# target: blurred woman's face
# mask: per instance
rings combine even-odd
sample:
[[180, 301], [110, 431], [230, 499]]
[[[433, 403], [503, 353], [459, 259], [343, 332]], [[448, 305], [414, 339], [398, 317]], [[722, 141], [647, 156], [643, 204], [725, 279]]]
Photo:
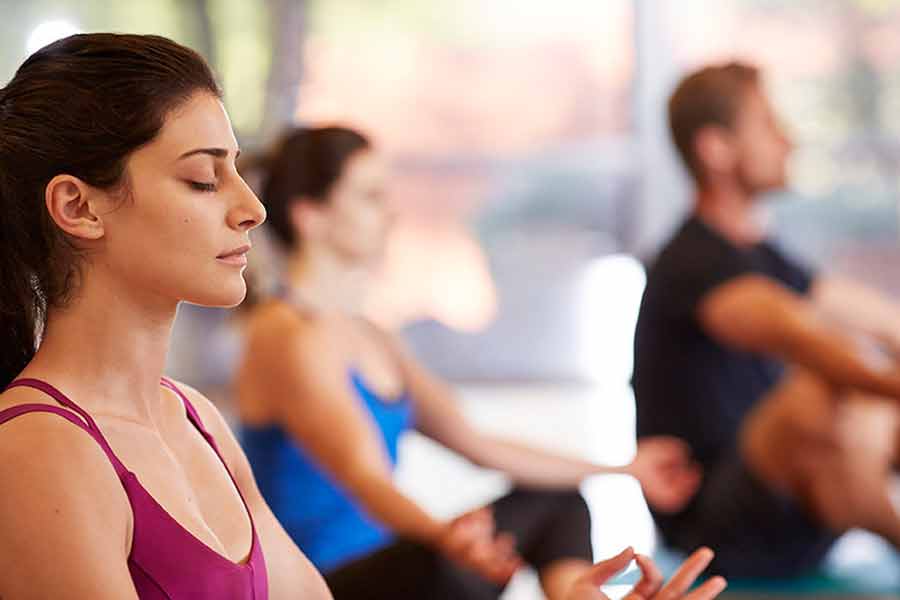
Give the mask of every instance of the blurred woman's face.
[[211, 306], [234, 306], [242, 300], [247, 290], [243, 277], [249, 243], [248, 233], [265, 219], [264, 208], [237, 172], [234, 163], [239, 150], [228, 117], [220, 100], [207, 93], [197, 93], [167, 117], [160, 134], [151, 142], [135, 151], [128, 159], [126, 173], [130, 198], [113, 207], [103, 216], [104, 230], [103, 245], [92, 261], [102, 261], [104, 268], [127, 284], [125, 289], [164, 301], [182, 301]]
[[387, 170], [380, 156], [373, 151], [363, 150], [352, 155], [344, 166], [342, 174], [331, 190], [327, 203], [321, 207], [326, 221], [324, 236], [326, 243], [348, 263], [370, 262], [381, 256], [393, 215], [386, 203], [386, 188]]

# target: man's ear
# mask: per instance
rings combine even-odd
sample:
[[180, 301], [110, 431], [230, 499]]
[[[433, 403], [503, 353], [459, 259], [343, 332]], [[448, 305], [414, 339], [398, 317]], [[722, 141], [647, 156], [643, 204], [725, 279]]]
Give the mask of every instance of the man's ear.
[[731, 172], [737, 162], [738, 157], [733, 138], [733, 134], [726, 128], [716, 125], [709, 125], [699, 129], [694, 138], [694, 152], [701, 169], [706, 172], [719, 174]]
[[74, 238], [88, 240], [98, 240], [104, 235], [104, 226], [102, 218], [96, 210], [98, 202], [93, 202], [97, 196], [98, 191], [78, 178], [64, 174], [55, 176], [47, 185], [45, 191], [45, 203], [49, 214], [58, 227]]

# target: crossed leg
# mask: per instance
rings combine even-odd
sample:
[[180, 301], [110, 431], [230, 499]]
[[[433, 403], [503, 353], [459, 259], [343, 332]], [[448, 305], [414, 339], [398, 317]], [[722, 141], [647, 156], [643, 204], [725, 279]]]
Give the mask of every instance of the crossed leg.
[[900, 516], [891, 501], [889, 487], [892, 470], [897, 462], [900, 437], [900, 409], [895, 402], [861, 394], [840, 394], [822, 380], [808, 371], [797, 369], [787, 375], [747, 418], [741, 432], [739, 447], [746, 464], [767, 485], [800, 501], [813, 517], [837, 533], [859, 527], [878, 533], [900, 549]]

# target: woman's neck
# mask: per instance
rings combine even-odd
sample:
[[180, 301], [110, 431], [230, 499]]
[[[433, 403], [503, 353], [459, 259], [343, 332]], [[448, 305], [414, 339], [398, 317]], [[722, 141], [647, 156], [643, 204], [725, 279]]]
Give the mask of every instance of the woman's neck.
[[362, 268], [348, 267], [346, 263], [333, 252], [311, 248], [294, 251], [287, 263], [286, 284], [291, 301], [318, 312], [335, 312], [345, 314], [361, 314], [367, 279], [367, 271]]
[[91, 413], [122, 417], [152, 425], [158, 421], [160, 390], [159, 382], [164, 370], [177, 303], [160, 297], [148, 297], [144, 291], [127, 290], [127, 286], [113, 286], [97, 277], [85, 277], [76, 297], [66, 306], [49, 312], [42, 340], [34, 358], [25, 370], [22, 376], [44, 378], [78, 394], [78, 403]]

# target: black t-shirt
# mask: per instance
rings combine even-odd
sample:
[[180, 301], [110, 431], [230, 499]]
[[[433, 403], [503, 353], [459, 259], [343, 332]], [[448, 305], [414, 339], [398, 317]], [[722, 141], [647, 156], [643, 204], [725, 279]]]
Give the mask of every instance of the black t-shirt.
[[701, 327], [697, 315], [698, 304], [716, 287], [743, 275], [756, 274], [770, 277], [798, 293], [806, 294], [812, 285], [812, 274], [785, 256], [772, 243], [764, 242], [748, 248], [738, 248], [697, 218], [689, 218], [663, 250], [650, 270], [640, 310], [635, 340], [635, 364], [633, 382], [636, 397], [638, 436], [674, 435], [688, 442], [701, 465], [708, 470], [724, 455], [733, 451], [739, 426], [748, 412], [778, 381], [784, 366], [773, 358], [729, 348], [708, 336]]

